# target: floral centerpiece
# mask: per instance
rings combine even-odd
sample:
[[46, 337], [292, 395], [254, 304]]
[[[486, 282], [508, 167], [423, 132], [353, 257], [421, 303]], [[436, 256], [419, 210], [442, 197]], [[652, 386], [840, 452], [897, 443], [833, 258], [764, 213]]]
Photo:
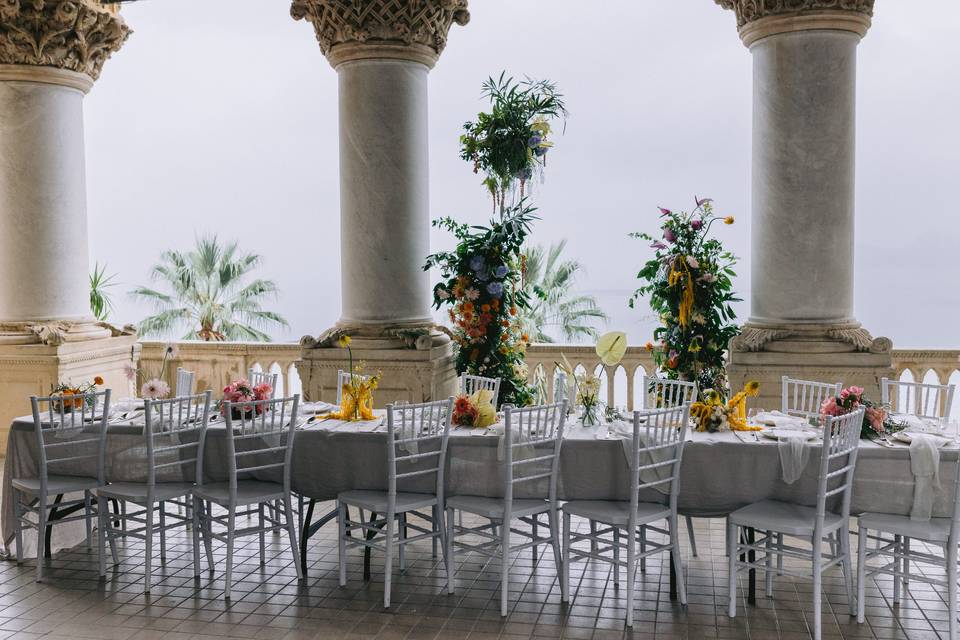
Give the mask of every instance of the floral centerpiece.
[[138, 377], [144, 381], [139, 388], [141, 397], [150, 400], [155, 400], [167, 397], [171, 391], [169, 383], [165, 381], [166, 365], [169, 360], [176, 360], [179, 356], [179, 349], [175, 343], [166, 343], [163, 348], [163, 355], [159, 369], [154, 373], [137, 367], [135, 362], [131, 360], [124, 365], [124, 371], [126, 378], [135, 385]]
[[[264, 383], [254, 386], [245, 377], [230, 382], [223, 390], [223, 395], [219, 409], [222, 415], [226, 416], [226, 403], [243, 403], [255, 401], [268, 400], [272, 397], [273, 389], [270, 384]], [[231, 417], [239, 419], [245, 414], [254, 410], [256, 415], [260, 415], [263, 411], [263, 405], [256, 405], [252, 408], [248, 406], [244, 407], [231, 406]]]
[[370, 376], [361, 375], [362, 363], [358, 363], [355, 368], [351, 347], [352, 339], [347, 335], [342, 335], [337, 338], [336, 345], [347, 350], [349, 363], [349, 380], [342, 383], [341, 392], [341, 405], [339, 409], [326, 415], [327, 419], [337, 419], [350, 421], [369, 420], [374, 419], [373, 408], [373, 391], [378, 387], [381, 376], [379, 372]]
[[94, 395], [97, 391], [97, 387], [104, 384], [103, 377], [95, 376], [92, 381], [77, 384], [61, 382], [51, 388], [50, 396], [56, 398], [51, 403], [53, 410], [57, 412], [69, 413], [76, 409], [80, 409], [86, 406], [93, 406], [94, 400]]
[[491, 101], [491, 111], [478, 114], [476, 122], [466, 122], [461, 140], [461, 158], [472, 163], [474, 172], [485, 174], [483, 184], [492, 196], [495, 216], [487, 226], [470, 226], [447, 217], [434, 221], [433, 225], [453, 233], [457, 243], [455, 250], [428, 255], [424, 269], [438, 268], [442, 279], [433, 289], [434, 308], [446, 308], [452, 325], [451, 336], [457, 347], [457, 372], [501, 379], [500, 401], [524, 407], [533, 401], [535, 391], [527, 381], [524, 357], [529, 338], [522, 325], [522, 311], [530, 307], [523, 285], [525, 267], [522, 248], [535, 217], [525, 197], [526, 185], [536, 173], [542, 174], [550, 147], [551, 119], [566, 116], [562, 97], [551, 82], [526, 80], [518, 83], [502, 74], [498, 79], [489, 79], [483, 86], [483, 96]]
[[593, 373], [586, 372], [575, 375], [577, 388], [576, 399], [577, 405], [583, 407], [583, 412], [581, 421], [584, 426], [593, 426], [598, 424], [600, 415], [601, 403], [599, 399], [600, 385], [600, 379]]
[[484, 428], [496, 423], [496, 411], [492, 402], [492, 393], [488, 390], [480, 390], [471, 395], [460, 395], [455, 399], [451, 421], [454, 425], [469, 427]]
[[748, 424], [746, 418], [746, 398], [757, 395], [759, 391], [759, 384], [752, 380], [745, 385], [744, 389], [733, 395], [727, 402], [721, 393], [709, 389], [703, 401], [695, 402], [691, 405], [691, 416], [695, 422], [697, 431], [706, 432], [713, 432], [730, 430], [737, 431], [760, 431], [762, 427]]
[[711, 199], [695, 198], [696, 208], [689, 213], [660, 208], [661, 237], [656, 238], [646, 233], [634, 233], [630, 236], [651, 241], [655, 254], [643, 267], [637, 277], [645, 283], [636, 290], [629, 303], [632, 308], [639, 297], [648, 296], [651, 308], [659, 315], [660, 325], [654, 332], [655, 343], [647, 344], [658, 366], [665, 371], [667, 378], [695, 381], [701, 389], [713, 389], [722, 394], [727, 386], [725, 370], [725, 353], [729, 340], [739, 333], [731, 303], [741, 300], [732, 293], [733, 268], [737, 258], [724, 248], [719, 240], [708, 236], [713, 226], [718, 220], [727, 226], [734, 223], [733, 216], [721, 217], [714, 213]]
[[865, 397], [863, 387], [851, 386], [842, 389], [839, 395], [828, 398], [821, 403], [820, 412], [821, 418], [841, 416], [852, 412], [861, 407], [865, 408], [864, 418], [861, 428], [861, 437], [867, 438], [875, 435], [884, 436], [888, 433], [892, 433], [903, 430], [905, 426], [890, 419], [890, 414], [887, 407], [880, 405]]

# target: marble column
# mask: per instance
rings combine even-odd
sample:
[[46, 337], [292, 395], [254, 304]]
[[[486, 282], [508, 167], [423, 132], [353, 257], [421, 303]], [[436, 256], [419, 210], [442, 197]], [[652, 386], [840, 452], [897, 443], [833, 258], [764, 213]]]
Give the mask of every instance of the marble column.
[[384, 372], [377, 403], [400, 399], [418, 401], [447, 397], [455, 388], [453, 348], [448, 337], [432, 325], [430, 282], [422, 267], [429, 252], [429, 188], [427, 96], [429, 72], [443, 51], [451, 25], [468, 23], [467, 0], [373, 0], [363, 4], [345, 0], [292, 0], [291, 16], [312, 23], [320, 48], [338, 75], [341, 220], [341, 315], [338, 324], [316, 337], [304, 337], [300, 375], [310, 399], [328, 399], [336, 394], [337, 370], [346, 366], [345, 352], [333, 346], [336, 337], [345, 334], [353, 338], [354, 359], [363, 359], [368, 369]]
[[7, 441], [3, 434], [12, 416], [29, 413], [28, 395], [46, 393], [59, 381], [91, 379], [96, 374], [126, 396], [128, 384], [122, 374], [122, 363], [137, 355], [133, 333], [93, 319], [89, 306], [89, 275], [83, 119], [83, 98], [96, 81], [107, 58], [121, 46], [130, 33], [115, 7], [107, 7], [94, 0], [37, 0], [0, 6], [0, 224], [4, 228], [0, 238], [0, 451]]
[[718, 4], [735, 12], [740, 36], [753, 57], [752, 215], [750, 317], [740, 336], [731, 341], [729, 374], [734, 387], [749, 379], [761, 380], [760, 405], [778, 406], [780, 374], [878, 389], [878, 377], [890, 374], [890, 339], [872, 337], [854, 316], [854, 219], [856, 48], [871, 24], [874, 0], [798, 0], [785, 9], [782, 3], [758, 3], [751, 0], [715, 0]]

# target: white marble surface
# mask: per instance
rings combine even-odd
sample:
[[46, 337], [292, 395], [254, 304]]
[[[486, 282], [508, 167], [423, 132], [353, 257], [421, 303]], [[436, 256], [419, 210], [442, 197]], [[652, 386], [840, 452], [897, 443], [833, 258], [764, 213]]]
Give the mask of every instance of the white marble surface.
[[0, 195], [0, 223], [4, 229], [0, 236], [0, 322], [49, 319], [81, 319], [89, 317], [88, 259], [82, 93], [78, 90], [51, 84], [11, 81], [2, 81], [0, 85]]
[[350, 326], [376, 324], [430, 323], [429, 275], [421, 269], [429, 250], [429, 185], [427, 95], [428, 68], [421, 63], [399, 60], [356, 60], [338, 65], [340, 134], [342, 324]]

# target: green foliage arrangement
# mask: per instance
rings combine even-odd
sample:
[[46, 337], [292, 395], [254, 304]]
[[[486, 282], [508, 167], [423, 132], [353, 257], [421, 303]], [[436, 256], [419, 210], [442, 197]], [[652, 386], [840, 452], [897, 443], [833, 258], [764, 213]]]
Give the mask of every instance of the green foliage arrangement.
[[106, 321], [114, 308], [110, 289], [116, 286], [116, 274], [106, 274], [106, 265], [102, 266], [96, 262], [94, 268], [89, 277], [89, 301], [91, 312], [98, 321]]

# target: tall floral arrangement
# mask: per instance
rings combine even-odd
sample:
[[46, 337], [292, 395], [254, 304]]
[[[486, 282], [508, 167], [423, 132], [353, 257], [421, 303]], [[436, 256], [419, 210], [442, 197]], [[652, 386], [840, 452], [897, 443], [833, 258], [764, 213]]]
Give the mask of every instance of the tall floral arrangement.
[[721, 217], [714, 212], [711, 199], [695, 198], [695, 207], [692, 212], [676, 212], [659, 206], [660, 232], [657, 238], [647, 233], [632, 233], [632, 237], [650, 241], [655, 253], [636, 276], [643, 282], [628, 303], [633, 308], [637, 299], [647, 296], [651, 307], [661, 320], [654, 332], [654, 342], [648, 343], [647, 348], [652, 351], [657, 364], [669, 378], [695, 381], [702, 390], [711, 389], [723, 394], [726, 390], [725, 353], [728, 341], [739, 333], [731, 303], [741, 300], [733, 293], [732, 277], [736, 275], [733, 269], [737, 259], [719, 240], [709, 236], [715, 223], [734, 225], [734, 216]]
[[483, 85], [482, 96], [490, 101], [491, 109], [478, 115], [475, 121], [465, 123], [461, 142], [461, 158], [471, 163], [475, 173], [484, 173], [483, 183], [493, 199], [494, 216], [486, 226], [471, 226], [447, 217], [434, 221], [434, 225], [452, 233], [457, 243], [455, 250], [428, 255], [424, 269], [438, 268], [441, 278], [433, 292], [435, 309], [447, 308], [457, 352], [457, 372], [501, 378], [500, 401], [522, 406], [533, 402], [533, 389], [528, 383], [524, 355], [529, 339], [522, 326], [522, 312], [529, 308], [529, 295], [524, 289], [525, 265], [522, 250], [533, 221], [535, 208], [528, 203], [528, 183], [536, 174], [542, 176], [551, 142], [552, 120], [567, 116], [563, 99], [552, 82], [526, 79], [518, 82], [502, 73], [497, 79], [490, 78]]

